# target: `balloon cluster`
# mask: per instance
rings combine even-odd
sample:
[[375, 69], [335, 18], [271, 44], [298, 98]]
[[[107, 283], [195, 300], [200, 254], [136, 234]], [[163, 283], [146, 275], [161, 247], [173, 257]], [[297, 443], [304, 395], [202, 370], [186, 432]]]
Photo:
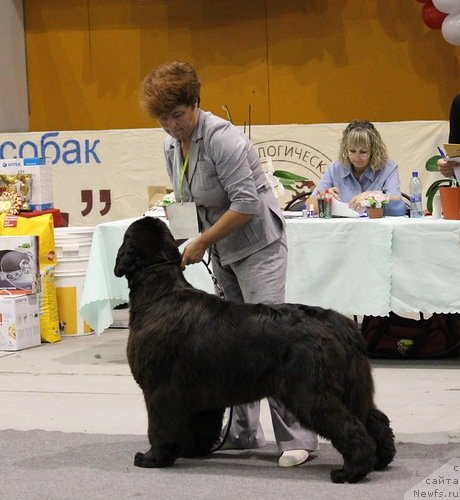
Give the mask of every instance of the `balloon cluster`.
[[444, 39], [450, 44], [460, 46], [460, 0], [416, 0], [424, 4], [421, 15], [424, 22], [429, 28], [436, 29], [441, 29]]

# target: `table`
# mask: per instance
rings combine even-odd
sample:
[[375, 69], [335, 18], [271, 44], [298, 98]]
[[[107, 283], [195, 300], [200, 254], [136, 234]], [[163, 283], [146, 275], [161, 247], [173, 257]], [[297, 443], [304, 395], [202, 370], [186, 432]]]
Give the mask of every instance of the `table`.
[[[382, 219], [287, 219], [287, 232], [289, 252], [286, 291], [286, 301], [332, 308], [347, 315], [386, 315], [391, 311], [406, 313], [460, 312], [460, 221], [426, 218], [386, 217]], [[99, 334], [113, 323], [112, 311], [115, 306], [127, 302], [129, 293], [126, 278], [115, 278], [113, 271], [116, 255], [126, 229], [136, 218], [101, 224], [95, 227], [79, 311], [85, 321]], [[209, 274], [203, 264], [187, 266], [185, 277], [196, 287], [213, 293], [213, 285]]]

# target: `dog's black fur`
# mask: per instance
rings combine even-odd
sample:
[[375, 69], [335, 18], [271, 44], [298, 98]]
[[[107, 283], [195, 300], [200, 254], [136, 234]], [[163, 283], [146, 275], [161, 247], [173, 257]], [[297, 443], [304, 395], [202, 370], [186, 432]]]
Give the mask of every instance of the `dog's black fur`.
[[331, 471], [332, 482], [357, 482], [371, 471], [385, 468], [395, 456], [394, 436], [387, 417], [375, 407], [373, 401], [373, 382], [365, 345], [359, 330], [353, 321], [332, 310], [293, 304], [272, 305], [232, 303], [194, 288], [186, 281], [180, 268], [180, 252], [167, 226], [159, 219], [145, 217], [132, 223], [127, 230], [117, 256], [115, 268], [116, 277], [126, 276], [130, 289], [130, 330], [127, 348], [128, 359], [134, 377], [144, 394], [148, 415], [148, 436], [151, 446], [149, 452], [136, 454], [135, 465], [142, 467], [162, 467], [171, 465], [179, 457], [201, 456], [209, 453], [219, 439], [225, 407], [255, 401], [270, 396], [282, 402], [297, 418], [301, 425], [327, 438], [344, 457], [343, 469]]

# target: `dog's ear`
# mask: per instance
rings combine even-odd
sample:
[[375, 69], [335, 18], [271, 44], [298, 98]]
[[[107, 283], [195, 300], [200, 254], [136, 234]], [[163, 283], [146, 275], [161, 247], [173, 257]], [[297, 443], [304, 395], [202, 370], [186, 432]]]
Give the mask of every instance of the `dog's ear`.
[[126, 276], [129, 282], [136, 272], [145, 270], [150, 265], [166, 261], [180, 261], [180, 253], [177, 245], [167, 225], [161, 220], [151, 217], [146, 217], [137, 220], [130, 225], [126, 231], [124, 237], [123, 242], [118, 251], [114, 270], [114, 274], [118, 277]]
[[136, 265], [136, 253], [128, 248], [130, 246], [123, 243], [120, 247], [117, 254], [115, 266], [114, 271], [115, 276], [120, 277], [126, 276], [128, 278], [135, 271]]

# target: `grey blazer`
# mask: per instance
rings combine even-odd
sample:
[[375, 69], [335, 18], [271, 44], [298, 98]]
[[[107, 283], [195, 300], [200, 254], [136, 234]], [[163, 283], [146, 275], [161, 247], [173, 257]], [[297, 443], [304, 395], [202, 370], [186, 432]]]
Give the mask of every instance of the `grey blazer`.
[[213, 225], [228, 209], [241, 213], [254, 215], [250, 221], [216, 244], [222, 266], [237, 261], [254, 253], [280, 238], [285, 228], [284, 220], [281, 210], [262, 168], [255, 149], [247, 136], [229, 122], [210, 113], [199, 110], [199, 121], [193, 133], [187, 172], [183, 180], [182, 193], [180, 193], [179, 171], [182, 161], [179, 141], [168, 136], [164, 144], [164, 151], [168, 173], [177, 200], [196, 202], [201, 231]]

